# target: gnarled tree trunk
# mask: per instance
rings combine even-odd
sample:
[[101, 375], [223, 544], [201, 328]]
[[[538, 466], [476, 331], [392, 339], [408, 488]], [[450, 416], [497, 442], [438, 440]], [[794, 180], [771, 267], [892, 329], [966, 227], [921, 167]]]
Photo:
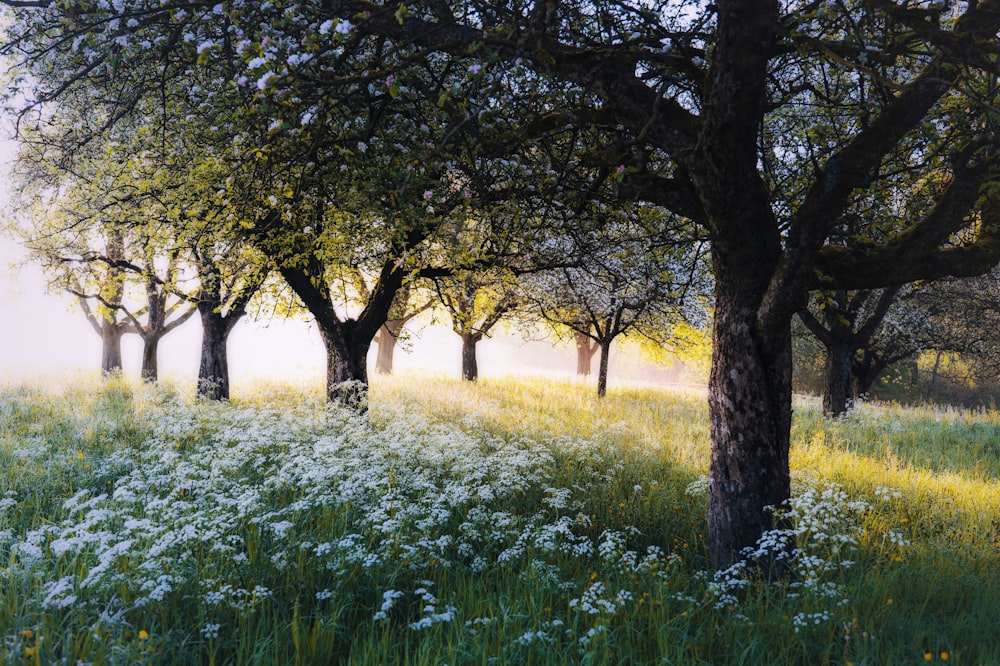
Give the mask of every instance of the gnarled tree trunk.
[[368, 405], [368, 390], [367, 357], [371, 342], [356, 335], [353, 326], [340, 326], [332, 327], [319, 325], [327, 356], [327, 374], [326, 387], [327, 397], [330, 402], [335, 402], [360, 413], [367, 411]]
[[160, 335], [146, 335], [143, 339], [143, 349], [141, 370], [140, 375], [143, 382], [155, 383], [158, 379], [158, 361], [157, 357]]
[[781, 507], [791, 494], [788, 457], [791, 420], [791, 384], [792, 362], [790, 329], [766, 331], [759, 330], [753, 295], [739, 292], [724, 286], [718, 288], [713, 336], [713, 360], [710, 380], [709, 405], [712, 445], [709, 484], [708, 533], [713, 566], [721, 569], [739, 558], [743, 548], [754, 545], [761, 534], [774, 526], [771, 507]]
[[462, 343], [462, 376], [464, 381], [476, 381], [478, 378], [478, 368], [476, 348], [478, 343], [483, 337], [481, 333], [461, 333]]
[[827, 415], [834, 416], [839, 416], [847, 412], [853, 403], [855, 397], [853, 393], [852, 369], [855, 352], [854, 346], [848, 341], [837, 340], [827, 345], [824, 378], [823, 412]]
[[398, 337], [408, 319], [391, 319], [384, 324], [380, 329], [377, 340], [376, 371], [380, 374], [391, 374], [393, 370], [393, 366], [394, 352], [397, 345]]
[[121, 338], [123, 333], [121, 325], [112, 320], [104, 318], [101, 324], [100, 332], [102, 340], [102, 353], [101, 370], [103, 375], [108, 375], [122, 370], [122, 365]]
[[230, 385], [228, 363], [228, 336], [235, 323], [235, 319], [228, 319], [216, 311], [210, 303], [199, 303], [199, 311], [203, 329], [197, 388], [197, 396], [212, 400], [228, 400], [230, 396]]
[[600, 345], [592, 340], [590, 337], [581, 333], [576, 333], [574, 337], [575, 339], [577, 354], [577, 375], [588, 376], [591, 374], [592, 359], [596, 352], [600, 349]]

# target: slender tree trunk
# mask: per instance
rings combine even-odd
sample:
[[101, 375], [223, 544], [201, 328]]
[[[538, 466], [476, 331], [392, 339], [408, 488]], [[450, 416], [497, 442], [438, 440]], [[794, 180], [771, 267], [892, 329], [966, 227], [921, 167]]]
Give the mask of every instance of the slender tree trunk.
[[212, 400], [228, 400], [230, 396], [230, 385], [228, 363], [228, 336], [235, 322], [227, 321], [226, 317], [216, 312], [210, 303], [199, 305], [203, 333], [202, 338], [197, 393], [199, 397]]
[[352, 328], [346, 326], [340, 327], [327, 327], [319, 324], [327, 355], [327, 376], [326, 387], [328, 400], [360, 413], [366, 412], [368, 407], [368, 390], [367, 357], [371, 342], [370, 340], [355, 339]]
[[937, 350], [934, 364], [931, 372], [931, 376], [927, 387], [926, 398], [930, 399], [934, 390], [937, 380], [943, 352]]
[[101, 369], [103, 375], [108, 375], [122, 370], [122, 363], [121, 340], [122, 333], [121, 326], [113, 321], [104, 318], [101, 325], [102, 348], [102, 356]]
[[405, 324], [405, 320], [390, 320], [380, 328], [377, 345], [376, 368], [377, 374], [391, 374], [393, 370], [393, 366], [394, 352], [397, 345], [398, 337], [402, 329]]
[[478, 368], [476, 347], [482, 336], [478, 334], [467, 334], [461, 334], [462, 342], [462, 376], [464, 381], [476, 381], [478, 378]]
[[837, 343], [827, 346], [824, 379], [823, 413], [827, 416], [839, 416], [847, 412], [854, 397], [852, 390], [852, 368], [854, 353], [853, 345], [839, 340]]
[[607, 380], [611, 339], [600, 343], [599, 348], [601, 352], [599, 367], [597, 394], [599, 398], [605, 397], [607, 388]]
[[157, 355], [160, 336], [156, 335], [147, 335], [143, 340], [143, 351], [141, 371], [140, 375], [143, 382], [155, 383], [158, 379], [158, 362]]
[[591, 374], [592, 360], [593, 356], [600, 347], [597, 343], [592, 341], [590, 337], [579, 333], [575, 334], [575, 340], [577, 352], [577, 375], [588, 376]]
[[713, 336], [713, 357], [709, 395], [709, 408], [712, 443], [709, 482], [708, 513], [708, 540], [713, 568], [724, 568], [738, 559], [744, 548], [755, 545], [760, 536], [774, 526], [771, 507], [782, 506], [791, 495], [788, 457], [791, 420], [791, 385], [792, 363], [790, 325], [779, 331], [759, 331], [757, 315], [763, 290], [745, 292], [738, 283], [740, 276], [718, 279]]

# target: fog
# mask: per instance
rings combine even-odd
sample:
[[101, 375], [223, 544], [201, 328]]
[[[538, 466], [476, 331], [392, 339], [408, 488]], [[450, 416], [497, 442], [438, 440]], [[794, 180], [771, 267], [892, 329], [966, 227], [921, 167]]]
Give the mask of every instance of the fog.
[[[100, 367], [101, 342], [70, 295], [47, 289], [47, 279], [19, 245], [10, 238], [0, 234], [0, 380], [17, 381], [36, 378], [72, 378], [76, 372], [93, 372]], [[281, 319], [256, 321], [244, 317], [231, 334], [229, 349], [230, 367], [234, 390], [246, 379], [321, 379], [325, 371], [325, 355], [317, 327], [310, 321]], [[513, 332], [502, 331], [478, 344], [478, 361], [481, 378], [527, 374], [575, 377], [576, 353], [572, 346], [554, 339], [526, 340]], [[424, 314], [408, 325], [403, 343], [395, 350], [394, 369], [398, 371], [424, 371], [461, 377], [461, 339], [448, 328]], [[159, 348], [160, 376], [183, 383], [197, 377], [201, 331], [197, 315], [161, 340]], [[645, 361], [639, 351], [624, 351], [616, 342], [610, 358], [609, 384], [613, 388], [616, 382], [676, 382], [681, 376], [680, 369], [659, 367]], [[137, 335], [123, 337], [123, 361], [127, 375], [138, 376], [142, 342]], [[0, 210], [7, 208], [6, 168], [13, 154], [13, 142], [0, 140]], [[369, 358], [370, 373], [374, 371], [375, 344]], [[599, 358], [595, 356], [592, 367], [596, 373]], [[593, 374], [588, 381], [597, 382]]]

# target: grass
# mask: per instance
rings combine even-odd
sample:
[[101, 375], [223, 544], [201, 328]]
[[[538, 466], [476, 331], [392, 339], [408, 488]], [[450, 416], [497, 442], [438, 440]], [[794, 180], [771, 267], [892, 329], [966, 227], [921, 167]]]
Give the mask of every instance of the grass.
[[793, 578], [768, 584], [742, 566], [715, 574], [706, 571], [704, 482], [709, 450], [704, 396], [644, 388], [613, 390], [599, 402], [583, 384], [542, 380], [462, 382], [411, 374], [373, 383], [371, 416], [364, 421], [323, 405], [319, 386], [251, 386], [228, 404], [207, 404], [169, 386], [152, 388], [116, 381], [81, 381], [62, 388], [19, 386], [0, 390], [0, 663], [77, 663], [626, 664], [1000, 664], [1000, 414], [863, 405], [842, 420], [824, 420], [811, 400], [797, 401], [791, 461], [794, 476], [793, 531], [770, 533], [762, 551], [794, 540]]

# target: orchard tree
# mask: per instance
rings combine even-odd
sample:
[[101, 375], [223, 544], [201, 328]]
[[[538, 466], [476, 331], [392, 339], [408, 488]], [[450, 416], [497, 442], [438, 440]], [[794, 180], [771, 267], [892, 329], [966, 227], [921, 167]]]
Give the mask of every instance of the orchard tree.
[[[829, 416], [840, 416], [848, 410], [857, 396], [856, 386], [852, 378], [858, 363], [858, 356], [871, 348], [873, 341], [898, 294], [900, 287], [891, 287], [886, 289], [876, 290], [817, 292], [809, 308], [803, 310], [798, 314], [803, 323], [824, 347], [826, 356], [824, 371], [823, 413]], [[875, 357], [869, 354], [865, 357], [868, 362], [865, 374], [867, 378], [874, 370]]]
[[[37, 246], [29, 246], [30, 250], [42, 259], [43, 267], [54, 276], [54, 282], [61, 282], [67, 292], [75, 296], [88, 322], [101, 339], [101, 373], [106, 376], [122, 370], [121, 337], [132, 330], [130, 319], [125, 313], [123, 303], [126, 275], [123, 269], [108, 263], [64, 261], [61, 247], [57, 256]], [[102, 239], [105, 244], [102, 249], [107, 256], [113, 258], [123, 256], [123, 246], [120, 236], [112, 234]]]
[[452, 330], [462, 339], [462, 378], [466, 381], [476, 381], [478, 377], [477, 345], [485, 337], [489, 337], [490, 333], [501, 320], [521, 305], [522, 301], [513, 276], [502, 271], [460, 271], [452, 275], [435, 279], [435, 287], [441, 304], [448, 314]]
[[710, 284], [701, 243], [693, 226], [683, 220], [663, 221], [661, 208], [629, 207], [622, 210], [607, 213], [607, 218], [590, 222], [591, 228], [581, 228], [563, 238], [566, 254], [576, 258], [576, 265], [541, 272], [522, 279], [526, 298], [540, 317], [551, 324], [567, 328], [575, 334], [592, 340], [601, 351], [597, 390], [599, 398], [606, 394], [611, 343], [620, 336], [630, 334], [643, 336], [667, 345], [674, 324], [704, 319], [704, 313], [699, 311], [699, 296], [706, 293]]
[[[435, 136], [447, 143], [471, 126], [502, 129], [513, 142], [550, 141], [554, 128], [604, 135], [553, 179], [578, 199], [573, 175], [590, 176], [598, 188], [623, 166], [618, 195], [651, 203], [698, 223], [710, 238], [715, 295], [712, 370], [709, 395], [712, 446], [707, 535], [713, 565], [724, 567], [774, 525], [771, 511], [790, 497], [788, 451], [791, 420], [791, 321], [814, 289], [873, 289], [949, 275], [968, 276], [988, 271], [1000, 255], [1000, 221], [997, 208], [997, 33], [1000, 28], [1000, 0], [923, 4], [885, 0], [798, 3], [769, 0], [719, 0], [715, 3], [553, 2], [534, 4], [479, 2], [384, 3], [361, 0], [297, 4], [134, 0], [72, 7], [40, 0], [7, 0], [18, 9], [3, 41], [3, 52], [16, 54], [32, 82], [18, 91], [28, 105], [44, 105], [75, 88], [93, 88], [96, 103], [114, 108], [108, 119], [128, 115], [131, 101], [167, 79], [183, 78], [220, 58], [235, 64], [218, 70], [217, 86], [191, 92], [208, 117], [218, 115], [210, 94], [232, 85], [290, 91], [286, 101], [301, 100], [296, 122], [313, 119], [317, 94], [344, 101], [344, 85], [423, 97], [429, 107], [453, 103], [470, 121]], [[478, 95], [466, 85], [418, 85], [407, 74], [424, 64], [502, 81], [502, 72], [563, 102], [554, 104], [513, 94]], [[842, 233], [875, 205], [906, 200], [889, 228]], [[844, 119], [842, 134], [812, 137], [809, 128], [835, 114]], [[414, 162], [410, 144], [393, 140], [376, 149]], [[929, 176], [897, 178], [896, 164]], [[407, 196], [406, 178], [382, 185]]]
[[[573, 338], [577, 355], [577, 363], [576, 374], [586, 377], [590, 375], [592, 370], [592, 361], [593, 357], [600, 349], [600, 344], [596, 341], [591, 333], [585, 333], [573, 332]], [[577, 327], [583, 327], [587, 323], [582, 321], [577, 323]]]

